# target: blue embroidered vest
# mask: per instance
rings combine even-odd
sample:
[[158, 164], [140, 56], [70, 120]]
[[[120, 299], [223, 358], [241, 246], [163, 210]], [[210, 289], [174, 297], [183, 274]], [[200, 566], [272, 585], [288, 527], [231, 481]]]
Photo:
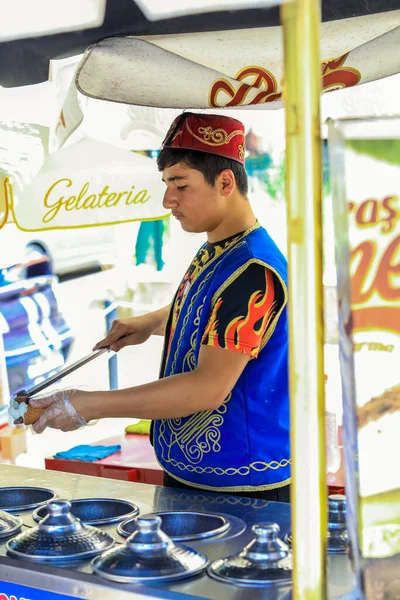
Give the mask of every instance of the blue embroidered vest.
[[213, 298], [220, 288], [235, 280], [249, 263], [256, 262], [265, 265], [276, 274], [282, 285], [285, 303], [275, 320], [275, 327], [268, 330], [269, 339], [264, 339], [258, 357], [249, 361], [231, 393], [218, 409], [196, 413], [184, 418], [158, 420], [154, 422], [154, 446], [157, 458], [164, 470], [180, 481], [198, 488], [220, 491], [256, 491], [280, 487], [290, 483], [289, 407], [288, 374], [287, 287], [287, 263], [281, 252], [264, 228], [258, 226], [247, 231], [206, 264], [189, 289], [183, 301], [177, 324], [168, 348], [168, 326], [161, 374], [162, 378], [196, 369], [202, 337], [212, 311]]

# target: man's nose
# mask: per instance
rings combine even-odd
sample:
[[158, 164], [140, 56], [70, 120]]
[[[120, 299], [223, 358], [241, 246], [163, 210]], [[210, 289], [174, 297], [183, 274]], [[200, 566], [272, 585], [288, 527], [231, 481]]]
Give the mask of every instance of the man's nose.
[[177, 195], [175, 190], [171, 189], [167, 189], [165, 192], [163, 200], [163, 207], [166, 209], [172, 209], [177, 207], [178, 205]]

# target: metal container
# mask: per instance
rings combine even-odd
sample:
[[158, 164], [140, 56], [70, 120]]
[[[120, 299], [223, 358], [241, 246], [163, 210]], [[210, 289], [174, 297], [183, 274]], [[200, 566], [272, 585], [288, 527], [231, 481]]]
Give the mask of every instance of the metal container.
[[[71, 513], [84, 524], [101, 526], [119, 522], [133, 518], [139, 514], [139, 508], [134, 504], [125, 500], [101, 498], [87, 498], [89, 499], [71, 500]], [[38, 522], [48, 515], [47, 506], [40, 506], [34, 511], [33, 516], [34, 520]]]
[[[145, 515], [151, 517], [156, 516], [161, 518], [161, 526], [162, 530], [171, 540], [175, 541], [184, 542], [192, 540], [201, 540], [225, 533], [229, 529], [230, 524], [226, 517], [216, 513], [196, 512], [190, 511], [186, 512], [180, 511], [166, 511]], [[132, 519], [120, 523], [117, 529], [118, 533], [123, 537], [127, 537], [133, 533], [136, 529], [137, 519]]]
[[330, 495], [328, 499], [328, 530], [327, 547], [329, 552], [342, 553], [348, 549], [349, 541], [348, 532], [346, 522], [346, 496], [339, 494], [334, 495]]
[[175, 545], [169, 537], [160, 530], [161, 518], [156, 516], [150, 516], [136, 518], [137, 528], [124, 545], [111, 549], [92, 561], [92, 568], [95, 573], [109, 580], [122, 583], [151, 581], [162, 582], [187, 578], [201, 573], [208, 566], [208, 560], [204, 555], [185, 546]]
[[[328, 499], [328, 521], [327, 544], [327, 550], [331, 553], [344, 553], [347, 551], [349, 544], [348, 532], [346, 522], [346, 496], [339, 494], [330, 495]], [[285, 541], [291, 547], [293, 545], [292, 534], [291, 532], [286, 535]]]
[[[285, 503], [193, 490], [147, 485], [120, 480], [113, 480], [111, 486], [109, 479], [48, 470], [38, 470], [5, 464], [0, 466], [1, 485], [18, 486], [21, 482], [54, 490], [60, 498], [105, 498], [113, 496], [134, 501], [139, 507], [142, 514], [174, 511], [215, 512], [226, 517], [230, 525], [226, 533], [185, 544], [207, 555], [210, 564], [220, 558], [236, 554], [254, 538], [251, 529], [254, 524], [268, 522], [278, 523], [283, 537], [290, 529], [290, 505]], [[151, 580], [138, 583], [127, 584], [111, 581], [94, 573], [90, 560], [64, 561], [43, 563], [17, 559], [7, 554], [7, 542], [12, 538], [3, 538], [0, 542], [0, 581], [7, 582], [4, 592], [11, 596], [43, 599], [46, 591], [53, 590], [66, 597], [80, 597], [92, 600], [112, 600], [116, 598], [139, 596], [163, 599], [172, 598], [182, 598], [222, 600], [291, 600], [291, 583], [274, 587], [241, 587], [214, 579], [204, 572], [188, 579], [178, 580], [173, 579], [158, 583]], [[339, 600], [354, 589], [354, 579], [348, 554], [330, 553], [328, 560], [328, 597], [332, 600]], [[20, 515], [26, 530], [35, 526], [31, 511]], [[102, 530], [109, 530], [109, 526], [104, 526]], [[120, 544], [127, 541], [119, 538]]]
[[0, 511], [0, 538], [7, 537], [13, 535], [18, 532], [21, 528], [23, 523], [21, 519], [15, 516], [11, 515], [4, 511]]
[[20, 486], [22, 487], [6, 487], [0, 488], [0, 510], [4, 510], [8, 512], [20, 512], [30, 510], [32, 510], [40, 505], [45, 504], [52, 499], [56, 498], [56, 494], [52, 490], [45, 488]]
[[51, 500], [47, 506], [49, 514], [35, 527], [18, 535], [6, 543], [6, 548], [9, 554], [14, 557], [36, 562], [58, 562], [90, 558], [112, 547], [114, 540], [110, 535], [96, 528], [84, 525], [70, 513], [71, 504], [65, 500]]
[[280, 527], [275, 523], [266, 523], [252, 526], [255, 537], [240, 553], [227, 558], [215, 560], [208, 569], [208, 574], [213, 578], [223, 582], [239, 586], [264, 587], [283, 585], [290, 585], [292, 580], [292, 557], [287, 545], [278, 538]]

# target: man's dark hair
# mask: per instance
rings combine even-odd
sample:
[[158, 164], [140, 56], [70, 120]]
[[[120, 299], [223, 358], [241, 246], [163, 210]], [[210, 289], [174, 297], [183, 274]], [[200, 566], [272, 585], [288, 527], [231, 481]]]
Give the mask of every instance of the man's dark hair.
[[178, 163], [182, 163], [201, 172], [208, 183], [213, 187], [217, 177], [223, 170], [229, 169], [233, 172], [238, 190], [245, 197], [248, 191], [248, 178], [244, 167], [238, 162], [218, 155], [192, 150], [171, 148], [165, 147], [161, 151], [157, 158], [157, 164], [159, 172]]

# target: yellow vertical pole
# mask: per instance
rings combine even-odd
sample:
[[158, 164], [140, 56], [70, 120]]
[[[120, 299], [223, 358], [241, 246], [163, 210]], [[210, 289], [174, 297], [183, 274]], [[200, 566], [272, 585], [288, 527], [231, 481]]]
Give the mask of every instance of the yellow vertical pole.
[[0, 176], [0, 230], [4, 226], [7, 221], [8, 215], [8, 207], [6, 187], [7, 183], [7, 179]]
[[[4, 405], [8, 404], [10, 395], [9, 390], [7, 374], [5, 353], [2, 333], [0, 329], [0, 405]], [[7, 180], [3, 177], [0, 177], [0, 231], [7, 221], [8, 213], [8, 209], [6, 187]], [[0, 232], [0, 240], [1, 238], [1, 230]]]
[[320, 23], [320, 0], [295, 0], [282, 5], [281, 14], [284, 37], [286, 132], [288, 232], [290, 355], [291, 433], [292, 473], [292, 530], [294, 546], [294, 575], [293, 590], [294, 598], [305, 600], [322, 600], [326, 598], [326, 491], [324, 417], [324, 335], [323, 312], [322, 256], [321, 148], [320, 111], [321, 74], [319, 37]]

